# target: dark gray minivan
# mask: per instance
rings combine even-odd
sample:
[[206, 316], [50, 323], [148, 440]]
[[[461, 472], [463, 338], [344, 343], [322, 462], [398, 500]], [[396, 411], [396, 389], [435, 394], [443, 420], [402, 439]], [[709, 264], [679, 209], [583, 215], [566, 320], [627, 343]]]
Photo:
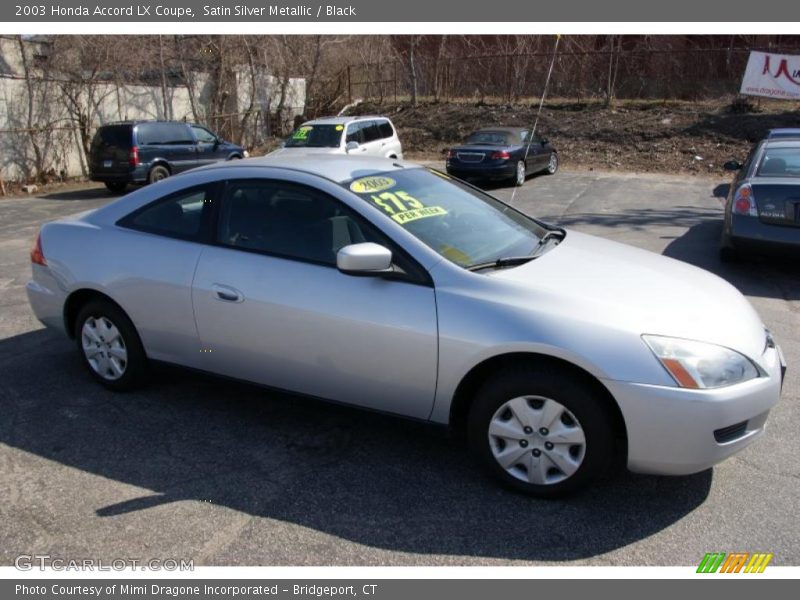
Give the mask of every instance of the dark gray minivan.
[[244, 148], [226, 141], [201, 125], [174, 121], [127, 121], [103, 125], [97, 131], [91, 144], [89, 165], [91, 180], [102, 182], [113, 192], [122, 192], [129, 183], [140, 184], [151, 183], [192, 168], [219, 161], [244, 158], [248, 155]]

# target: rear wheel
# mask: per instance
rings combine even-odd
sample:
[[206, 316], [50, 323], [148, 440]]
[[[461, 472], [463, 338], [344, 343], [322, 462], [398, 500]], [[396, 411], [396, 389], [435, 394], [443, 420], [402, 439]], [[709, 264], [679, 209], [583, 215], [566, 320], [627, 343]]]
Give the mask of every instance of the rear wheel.
[[523, 186], [525, 182], [526, 176], [526, 166], [524, 161], [518, 161], [516, 165], [515, 173], [514, 178], [514, 185], [518, 187]]
[[557, 169], [558, 171], [559, 163], [558, 156], [556, 152], [552, 152], [546, 169], [546, 173], [551, 175], [556, 173]]
[[154, 183], [169, 177], [170, 174], [168, 169], [161, 165], [157, 165], [151, 169], [149, 173], [148, 178], [149, 183]]
[[102, 300], [95, 300], [86, 304], [80, 311], [76, 320], [75, 335], [79, 351], [87, 368], [94, 378], [107, 388], [120, 391], [125, 391], [137, 388], [144, 382], [147, 369], [147, 359], [139, 337], [132, 323], [122, 310], [110, 302]]
[[546, 498], [562, 496], [584, 487], [607, 471], [614, 459], [613, 423], [603, 400], [592, 387], [583, 383], [567, 370], [534, 364], [506, 369], [485, 383], [478, 391], [468, 417], [468, 434], [470, 446], [485, 467], [504, 485], [534, 496]]
[[106, 188], [113, 193], [120, 193], [126, 189], [128, 183], [122, 182], [105, 182]]

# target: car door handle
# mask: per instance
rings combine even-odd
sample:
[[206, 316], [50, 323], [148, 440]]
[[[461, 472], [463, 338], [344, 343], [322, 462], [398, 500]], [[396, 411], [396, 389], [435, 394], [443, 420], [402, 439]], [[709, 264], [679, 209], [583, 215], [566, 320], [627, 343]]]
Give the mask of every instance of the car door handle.
[[213, 284], [211, 287], [215, 294], [217, 299], [229, 302], [234, 302], [238, 303], [243, 302], [244, 298], [243, 294], [238, 290], [229, 286], [218, 284]]

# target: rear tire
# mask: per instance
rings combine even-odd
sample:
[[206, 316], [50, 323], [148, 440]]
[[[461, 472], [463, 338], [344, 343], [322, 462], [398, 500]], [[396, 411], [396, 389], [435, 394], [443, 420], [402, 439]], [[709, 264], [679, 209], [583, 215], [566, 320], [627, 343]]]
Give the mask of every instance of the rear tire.
[[470, 447], [484, 467], [505, 486], [539, 498], [554, 498], [575, 492], [605, 474], [614, 462], [615, 451], [613, 422], [605, 403], [595, 390], [566, 369], [533, 363], [506, 368], [484, 383], [478, 391], [468, 414], [467, 431]]
[[513, 182], [516, 187], [520, 187], [524, 185], [526, 178], [527, 173], [527, 169], [526, 165], [524, 161], [518, 161], [515, 170], [515, 174], [513, 178]]
[[118, 194], [124, 191], [127, 187], [127, 183], [123, 182], [105, 182], [105, 186], [110, 192]]
[[91, 300], [79, 311], [75, 325], [75, 339], [84, 363], [91, 375], [103, 386], [116, 391], [129, 391], [141, 386], [146, 380], [148, 361], [140, 339], [133, 324], [120, 308], [108, 301], [102, 300]]
[[148, 182], [152, 184], [164, 179], [168, 178], [170, 174], [169, 170], [165, 167], [161, 165], [157, 165], [150, 170], [148, 177]]
[[558, 156], [556, 152], [552, 152], [550, 156], [547, 168], [545, 170], [546, 173], [550, 175], [554, 174], [557, 172], [559, 165], [559, 161]]

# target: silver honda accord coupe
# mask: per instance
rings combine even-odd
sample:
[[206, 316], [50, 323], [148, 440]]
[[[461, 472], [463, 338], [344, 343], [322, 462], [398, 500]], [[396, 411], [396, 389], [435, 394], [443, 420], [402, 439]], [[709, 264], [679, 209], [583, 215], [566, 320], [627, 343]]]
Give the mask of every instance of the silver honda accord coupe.
[[434, 170], [391, 159], [307, 155], [247, 160], [198, 169], [134, 192], [99, 209], [43, 225], [31, 253], [33, 276], [26, 289], [38, 320], [73, 337], [89, 372], [104, 386], [121, 392], [143, 384], [150, 361], [166, 362], [302, 394], [450, 426], [464, 432], [478, 460], [504, 484], [533, 495], [551, 497], [578, 490], [607, 471], [621, 456], [634, 472], [681, 475], [702, 471], [744, 448], [763, 433], [769, 411], [778, 401], [785, 367], [780, 351], [747, 299], [725, 281], [679, 261], [535, 220], [477, 189]]

